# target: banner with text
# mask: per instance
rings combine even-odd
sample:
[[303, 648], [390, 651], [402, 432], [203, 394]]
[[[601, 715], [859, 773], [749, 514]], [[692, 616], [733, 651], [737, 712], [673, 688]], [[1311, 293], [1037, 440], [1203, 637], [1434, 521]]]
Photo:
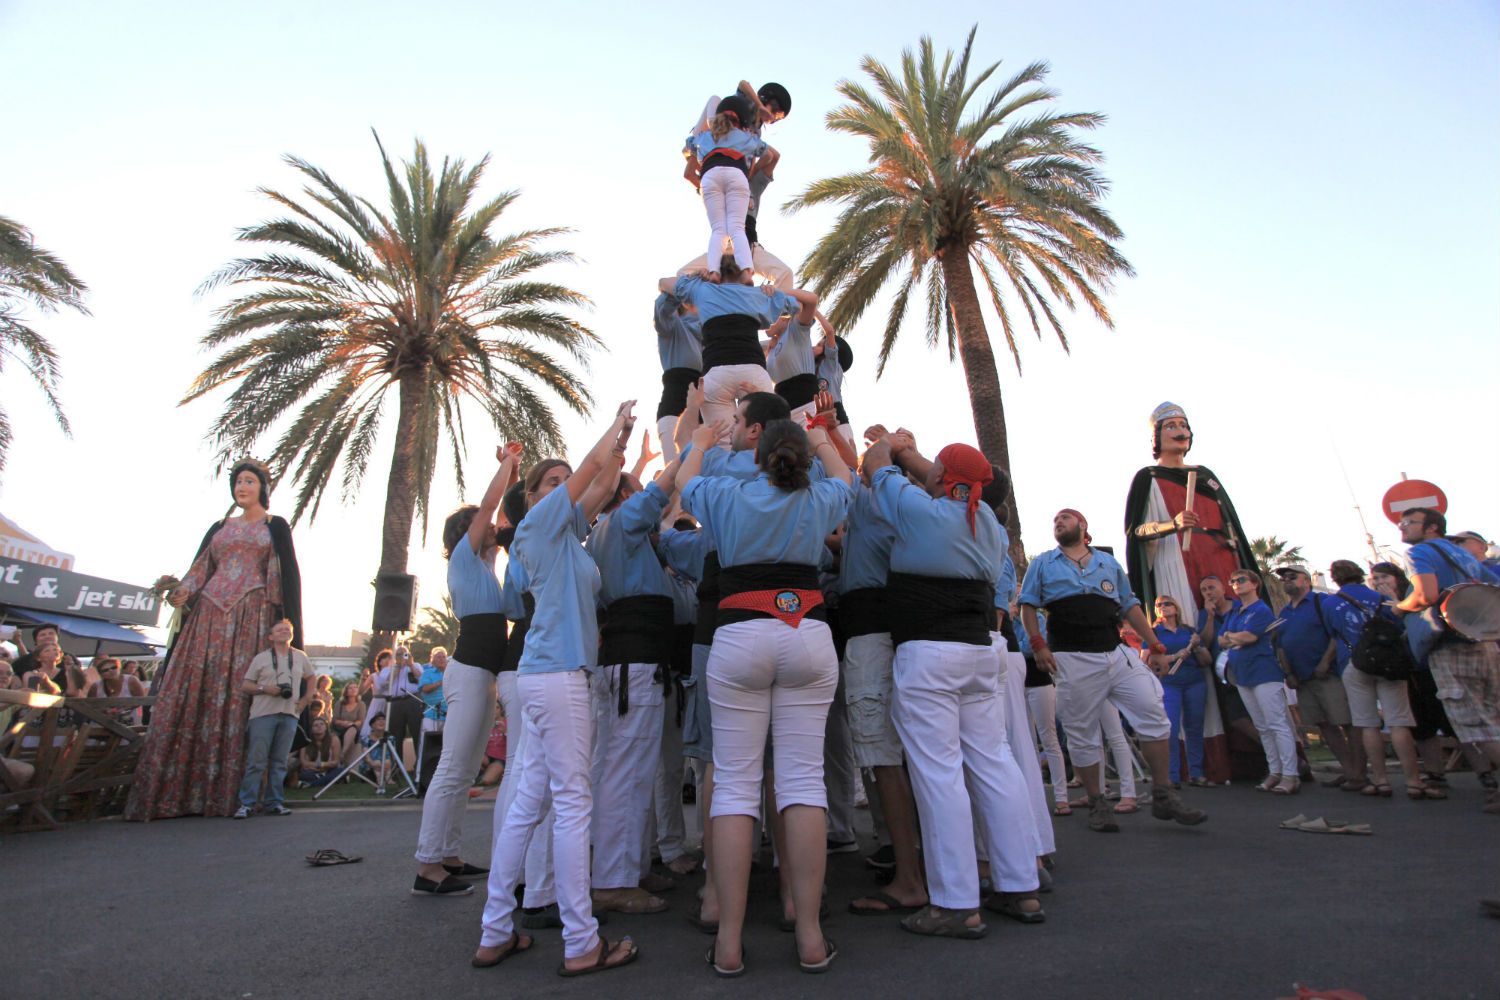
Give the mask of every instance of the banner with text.
[[81, 574], [6, 557], [0, 557], [0, 603], [26, 609], [67, 614], [122, 623], [151, 626], [157, 626], [161, 599], [148, 588]]

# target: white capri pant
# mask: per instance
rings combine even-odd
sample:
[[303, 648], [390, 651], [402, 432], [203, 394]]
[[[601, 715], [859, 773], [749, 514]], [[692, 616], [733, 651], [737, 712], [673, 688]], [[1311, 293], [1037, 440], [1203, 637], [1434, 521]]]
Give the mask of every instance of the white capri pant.
[[1054, 802], [1063, 803], [1068, 801], [1066, 769], [1057, 730], [1056, 707], [1056, 688], [1052, 683], [1025, 689], [1026, 705], [1044, 754], [1047, 758]]
[[1004, 636], [998, 632], [992, 632], [993, 646], [1000, 664], [1000, 681], [1004, 698], [1007, 742], [1026, 782], [1029, 803], [1037, 840], [1035, 854], [1050, 854], [1056, 850], [1050, 810], [1035, 744], [1028, 719], [1025, 689], [1026, 662], [1023, 653], [1008, 651]]
[[589, 873], [589, 838], [592, 803], [590, 772], [593, 726], [588, 676], [582, 669], [555, 672], [519, 674], [516, 682], [526, 723], [533, 727], [522, 760], [516, 763], [521, 772], [520, 785], [501, 832], [495, 864], [490, 873], [482, 926], [481, 946], [494, 948], [508, 941], [514, 932], [515, 888], [523, 868], [528, 842], [550, 805], [554, 809], [553, 834], [556, 886], [566, 957], [577, 958], [598, 946], [597, 922], [592, 913]]
[[666, 415], [657, 420], [658, 443], [662, 453], [663, 462], [669, 464], [678, 457], [678, 450], [675, 443], [675, 432], [680, 415]]
[[708, 660], [708, 689], [712, 712], [715, 782], [711, 813], [713, 817], [738, 815], [759, 818], [767, 732], [773, 736], [775, 799], [779, 811], [795, 805], [827, 809], [823, 763], [826, 720], [837, 684], [838, 665], [828, 624], [804, 618], [796, 629], [776, 619], [757, 619], [720, 626], [716, 631]]
[[[1121, 798], [1135, 798], [1136, 794], [1134, 760], [1128, 739], [1125, 735], [1118, 710], [1107, 701], [1100, 710], [1101, 728], [1105, 744], [1109, 747], [1120, 783]], [[1151, 679], [1157, 686], [1158, 698], [1163, 697], [1157, 680], [1152, 674]]]
[[913, 639], [897, 646], [894, 661], [895, 703], [893, 717], [906, 754], [923, 833], [925, 866], [931, 903], [945, 908], [974, 909], [979, 905], [978, 859], [973, 828], [977, 812], [996, 887], [1006, 892], [1034, 891], [1038, 886], [1035, 845], [1036, 837], [1025, 780], [1008, 744], [995, 652], [991, 646]]
[[706, 256], [709, 271], [717, 273], [720, 268], [721, 249], [726, 238], [730, 240], [736, 265], [742, 271], [750, 271], [754, 268], [751, 247], [746, 233], [745, 220], [750, 204], [750, 190], [747, 174], [736, 167], [716, 166], [702, 174], [700, 191], [710, 226], [710, 234]]
[[[753, 364], [721, 365], [711, 368], [703, 377], [704, 400], [702, 410], [704, 423], [712, 423], [718, 420], [728, 421], [732, 419], [738, 401], [753, 392], [774, 392], [774, 384], [764, 366]], [[718, 443], [724, 445], [728, 443], [728, 429]]]
[[1170, 734], [1170, 724], [1164, 709], [1160, 689], [1147, 667], [1130, 648], [1122, 645], [1110, 651], [1098, 653], [1054, 652], [1057, 668], [1057, 710], [1069, 743], [1069, 749], [1075, 768], [1097, 765], [1102, 757], [1100, 736], [1103, 708], [1106, 703], [1112, 704], [1127, 717], [1141, 739], [1147, 741], [1166, 740]]
[[1251, 686], [1237, 685], [1244, 704], [1261, 739], [1270, 774], [1296, 777], [1299, 772], [1295, 743], [1284, 682], [1277, 681]]
[[664, 691], [659, 759], [655, 772], [653, 799], [654, 814], [650, 816], [642, 846], [641, 868], [643, 872], [650, 870], [653, 847], [659, 853], [662, 861], [669, 864], [686, 854], [685, 840], [686, 834], [682, 798], [685, 769], [680, 701], [685, 690], [675, 681], [669, 681]]
[[[517, 688], [517, 672], [501, 671], [497, 678], [497, 693], [507, 718], [507, 765], [495, 803], [492, 827], [491, 870], [499, 866], [499, 842], [505, 819], [514, 801], [521, 774], [520, 762], [524, 759], [528, 742], [535, 737], [535, 728], [526, 719]], [[525, 888], [523, 906], [530, 908], [544, 907], [557, 903], [552, 861], [552, 814], [550, 808], [535, 829], [525, 852], [524, 884]]]
[[[592, 768], [593, 805], [592, 826], [594, 889], [635, 888], [642, 878], [641, 849], [653, 804], [653, 792], [660, 753], [663, 706], [663, 687], [655, 681], [657, 664], [633, 663], [625, 666], [609, 665], [590, 671], [595, 728]], [[620, 716], [618, 706], [622, 672], [628, 684], [628, 709]]]
[[441, 755], [423, 801], [422, 818], [415, 858], [422, 864], [436, 864], [446, 857], [459, 857], [463, 818], [468, 802], [468, 790], [475, 778], [494, 719], [495, 703], [495, 675], [484, 669], [459, 662], [451, 659], [444, 671], [442, 691], [447, 707]]
[[1389, 680], [1369, 674], [1351, 665], [1347, 668], [1342, 676], [1343, 686], [1347, 696], [1352, 726], [1379, 729], [1383, 724], [1387, 726], [1415, 727], [1415, 721], [1407, 682]]

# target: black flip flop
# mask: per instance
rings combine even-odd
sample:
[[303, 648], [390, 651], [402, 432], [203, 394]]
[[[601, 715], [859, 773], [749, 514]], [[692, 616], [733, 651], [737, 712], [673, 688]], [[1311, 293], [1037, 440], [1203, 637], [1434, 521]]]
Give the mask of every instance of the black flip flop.
[[862, 917], [914, 913], [927, 904], [909, 905], [903, 904], [896, 898], [882, 891], [876, 891], [865, 895], [859, 898], [876, 901], [885, 905], [886, 909], [877, 909], [866, 907], [859, 907], [855, 905], [859, 900], [852, 901], [847, 905], [848, 912], [854, 915]]
[[833, 940], [825, 936], [824, 940], [825, 950], [825, 959], [817, 963], [810, 963], [802, 962], [799, 957], [798, 962], [801, 972], [809, 974], [820, 974], [828, 972], [833, 962], [838, 955], [838, 948]]
[[347, 856], [336, 850], [330, 849], [323, 849], [305, 857], [306, 862], [313, 866], [330, 866], [362, 862], [362, 856]]
[[[631, 949], [626, 958], [618, 963], [608, 964], [608, 959], [614, 946], [601, 935], [599, 939], [601, 943], [598, 960], [595, 964], [579, 969], [569, 969], [565, 962], [560, 964], [557, 971], [560, 976], [571, 978], [619, 968], [633, 963], [639, 956], [639, 948], [631, 940]], [[622, 937], [622, 941], [630, 939]]]
[[500, 964], [513, 955], [530, 950], [534, 942], [533, 938], [513, 931], [509, 946], [503, 950], [492, 960], [482, 960], [477, 957], [471, 958], [471, 966], [478, 968], [490, 968]]
[[706, 954], [706, 961], [712, 968], [717, 978], [730, 979], [742, 977], [746, 970], [746, 953], [742, 945], [741, 965], [737, 968], [726, 970], [717, 964], [715, 955], [717, 942], [716, 937], [714, 942], [710, 944]]

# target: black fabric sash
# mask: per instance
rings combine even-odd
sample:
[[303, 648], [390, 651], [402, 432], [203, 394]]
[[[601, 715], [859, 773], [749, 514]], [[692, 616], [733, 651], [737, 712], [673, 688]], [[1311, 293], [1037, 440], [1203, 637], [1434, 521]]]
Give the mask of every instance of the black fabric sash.
[[886, 589], [879, 587], [857, 589], [841, 595], [838, 606], [838, 619], [846, 639], [857, 636], [890, 632], [891, 626], [888, 618]]
[[894, 645], [915, 640], [953, 642], [982, 646], [992, 645], [990, 632], [994, 617], [994, 587], [990, 581], [936, 577], [892, 572], [887, 577], [888, 620]]
[[480, 668], [497, 675], [504, 667], [508, 643], [505, 628], [505, 617], [496, 612], [466, 615], [459, 620], [459, 633], [452, 658], [463, 664]]
[[674, 367], [664, 371], [662, 377], [663, 388], [656, 415], [658, 420], [666, 416], [680, 416], [685, 410], [688, 390], [691, 384], [701, 378], [701, 374], [698, 370], [687, 367]]
[[702, 354], [704, 375], [715, 366], [742, 365], [755, 365], [765, 368], [765, 357], [759, 342], [759, 330], [754, 317], [742, 314], [731, 314], [712, 318], [702, 324], [703, 349]]
[[1120, 645], [1119, 625], [1121, 606], [1111, 598], [1095, 594], [1080, 594], [1053, 601], [1046, 605], [1048, 642], [1053, 651], [1093, 653], [1110, 652]]
[[699, 603], [693, 642], [698, 645], [711, 645], [718, 615], [718, 602], [720, 594], [720, 569], [717, 551], [706, 554], [702, 574], [697, 587], [697, 595]]
[[525, 647], [525, 637], [528, 630], [530, 621], [535, 609], [535, 598], [529, 593], [523, 593], [522, 598], [526, 611], [526, 617], [512, 622], [508, 641], [505, 647], [501, 672], [516, 671]]
[[806, 373], [791, 377], [775, 384], [774, 391], [785, 400], [792, 409], [800, 407], [814, 402], [818, 389], [818, 380], [816, 374]]
[[600, 665], [611, 665], [635, 663], [665, 664], [670, 662], [674, 628], [674, 610], [671, 598], [658, 595], [641, 595], [616, 600], [605, 609], [601, 631]]
[[[718, 601], [734, 594], [775, 590], [819, 590], [817, 567], [803, 564], [785, 563], [760, 563], [721, 568], [719, 575]], [[775, 617], [764, 612], [748, 609], [720, 609], [717, 614], [716, 627], [740, 622]], [[820, 605], [808, 611], [803, 618], [827, 622], [826, 606]]]
[[716, 167], [727, 167], [738, 170], [748, 176], [748, 168], [743, 157], [737, 159], [727, 154], [725, 150], [715, 149], [701, 164], [700, 169], [703, 174]]

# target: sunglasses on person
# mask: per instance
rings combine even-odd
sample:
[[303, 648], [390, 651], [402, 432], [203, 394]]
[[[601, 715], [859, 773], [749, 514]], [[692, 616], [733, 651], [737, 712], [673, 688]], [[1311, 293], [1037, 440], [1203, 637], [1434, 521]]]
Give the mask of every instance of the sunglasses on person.
[[1250, 578], [1241, 576], [1231, 578], [1230, 581], [1231, 585], [1247, 584], [1252, 582]]
[[110, 665], [108, 666], [102, 666], [97, 669], [100, 674], [115, 672], [118, 672], [119, 668], [118, 666]]

